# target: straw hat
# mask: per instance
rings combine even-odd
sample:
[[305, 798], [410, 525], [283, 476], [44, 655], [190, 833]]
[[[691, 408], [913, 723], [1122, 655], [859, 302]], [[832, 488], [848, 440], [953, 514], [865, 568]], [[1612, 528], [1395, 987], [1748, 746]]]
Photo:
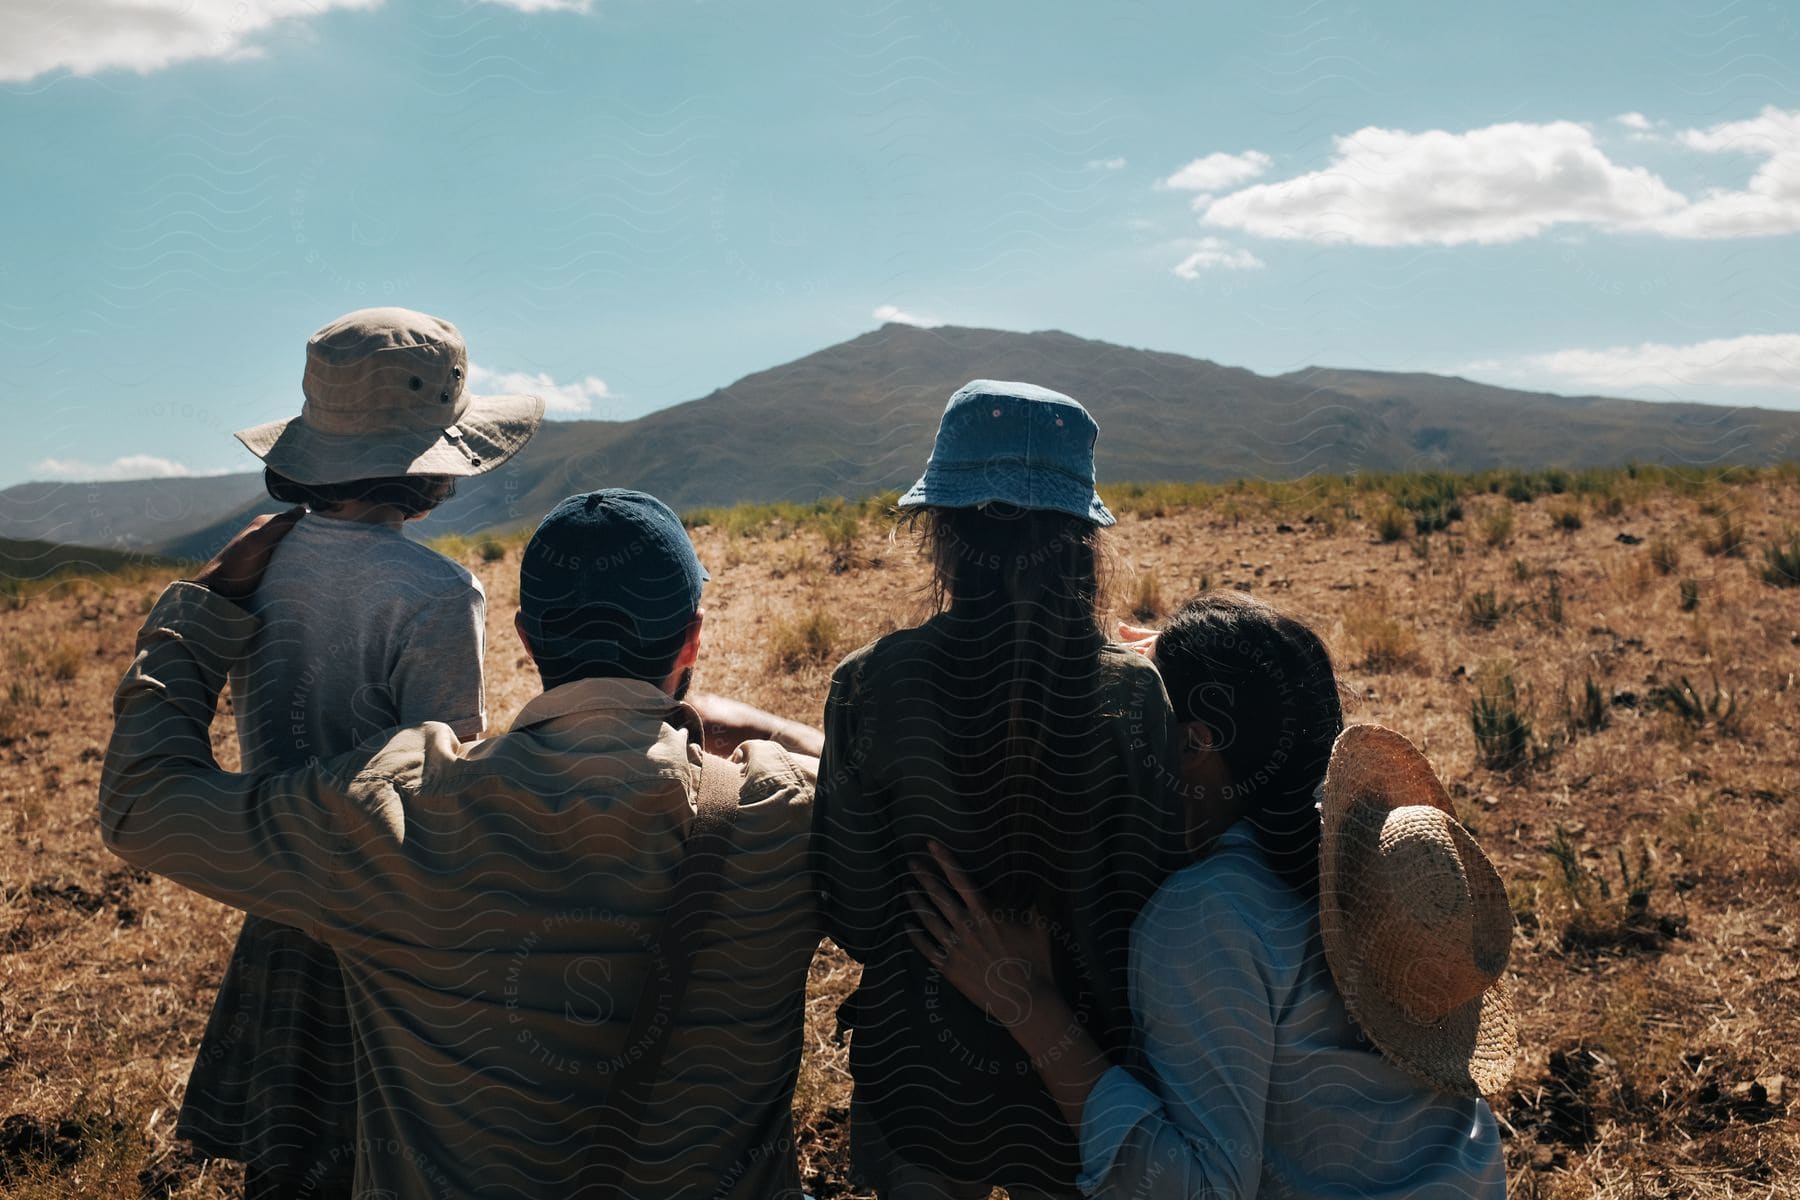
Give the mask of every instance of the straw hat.
[[473, 476], [492, 470], [521, 449], [543, 420], [544, 402], [535, 395], [476, 396], [467, 390], [468, 356], [461, 333], [447, 320], [403, 308], [374, 308], [348, 313], [318, 330], [308, 341], [302, 387], [305, 399], [300, 417], [241, 430], [235, 436], [270, 467], [297, 483], [326, 484], [371, 478], [414, 475]]
[[1438, 1088], [1463, 1095], [1494, 1094], [1511, 1078], [1517, 1038], [1516, 1015], [1505, 978], [1514, 922], [1502, 880], [1471, 835], [1455, 818], [1448, 798], [1426, 758], [1402, 735], [1374, 724], [1346, 728], [1334, 745], [1323, 788], [1320, 863], [1320, 931], [1329, 968], [1353, 1020], [1389, 1061]]

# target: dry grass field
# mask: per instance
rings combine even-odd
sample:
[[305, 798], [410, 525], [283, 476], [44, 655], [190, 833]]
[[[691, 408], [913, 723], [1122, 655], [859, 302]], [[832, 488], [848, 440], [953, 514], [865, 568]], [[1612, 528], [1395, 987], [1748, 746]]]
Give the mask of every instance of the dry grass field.
[[[1525, 1197], [1800, 1196], [1800, 846], [1800, 589], [1776, 584], [1800, 566], [1800, 471], [1754, 473], [1619, 472], [1572, 476], [1109, 489], [1122, 518], [1114, 532], [1114, 615], [1150, 620], [1204, 586], [1246, 588], [1315, 623], [1335, 653], [1350, 720], [1391, 724], [1424, 748], [1507, 881], [1520, 926], [1513, 961], [1525, 1026], [1515, 1085], [1499, 1102], [1514, 1195]], [[195, 1162], [171, 1136], [184, 1078], [240, 918], [234, 913], [125, 867], [100, 848], [92, 816], [113, 687], [160, 581], [144, 571], [0, 591], [0, 1170], [0, 1194], [39, 1197], [235, 1197], [233, 1170]], [[816, 723], [832, 663], [855, 645], [920, 615], [922, 568], [907, 537], [869, 505], [819, 511], [748, 509], [696, 515], [695, 540], [713, 575], [699, 685]], [[854, 983], [855, 967], [827, 945], [813, 966], [807, 1057], [796, 1101], [808, 1187], [819, 1197], [844, 1196], [847, 1077], [832, 1035], [834, 1006]], [[489, 597], [490, 712], [502, 724], [536, 689], [510, 630], [516, 594], [517, 538], [447, 544], [484, 578]], [[222, 760], [233, 761], [228, 721], [214, 726]]]

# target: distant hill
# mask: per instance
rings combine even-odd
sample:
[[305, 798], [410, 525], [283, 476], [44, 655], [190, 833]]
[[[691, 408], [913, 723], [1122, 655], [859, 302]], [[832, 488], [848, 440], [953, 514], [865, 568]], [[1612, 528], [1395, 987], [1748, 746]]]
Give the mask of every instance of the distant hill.
[[0, 583], [11, 581], [35, 581], [59, 574], [103, 574], [137, 566], [170, 566], [166, 559], [151, 555], [90, 547], [63, 545], [37, 541], [0, 538]]
[[[518, 458], [499, 471], [463, 482], [456, 497], [417, 528], [422, 536], [529, 525], [564, 495], [606, 485], [648, 490], [680, 509], [740, 502], [851, 497], [910, 484], [925, 463], [943, 402], [971, 378], [1026, 379], [1082, 399], [1101, 424], [1097, 461], [1104, 480], [1217, 481], [1240, 477], [1288, 478], [1317, 473], [1661, 463], [1694, 465], [1762, 464], [1800, 456], [1800, 413], [1525, 392], [1434, 375], [1313, 368], [1273, 377], [1176, 354], [1118, 346], [1054, 331], [1019, 333], [960, 327], [927, 329], [893, 324], [747, 377], [709, 395], [626, 422], [550, 422]], [[208, 555], [253, 512], [271, 510], [254, 475], [201, 480], [155, 480], [137, 484], [23, 485], [0, 493], [0, 534], [102, 545], [153, 545], [179, 558]]]
[[122, 549], [152, 549], [236, 510], [262, 489], [259, 472], [232, 475], [95, 482], [29, 482], [0, 491], [0, 537]]

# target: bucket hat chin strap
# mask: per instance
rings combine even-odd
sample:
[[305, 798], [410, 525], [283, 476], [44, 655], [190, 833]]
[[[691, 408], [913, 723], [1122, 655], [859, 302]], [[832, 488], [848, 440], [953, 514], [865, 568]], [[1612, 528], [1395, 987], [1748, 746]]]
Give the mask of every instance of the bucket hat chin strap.
[[731, 761], [703, 752], [696, 812], [684, 840], [682, 857], [665, 920], [649, 946], [649, 969], [632, 1013], [631, 1025], [617, 1057], [604, 1108], [596, 1121], [580, 1186], [570, 1194], [600, 1200], [627, 1200], [626, 1178], [658, 1071], [685, 992], [701, 927], [716, 911], [738, 811], [741, 774]]

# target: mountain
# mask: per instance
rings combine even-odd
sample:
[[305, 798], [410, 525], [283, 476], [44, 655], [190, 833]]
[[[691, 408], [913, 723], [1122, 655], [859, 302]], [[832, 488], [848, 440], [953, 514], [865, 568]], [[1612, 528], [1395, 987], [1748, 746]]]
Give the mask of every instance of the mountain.
[[93, 482], [28, 482], [0, 491], [0, 538], [123, 549], [146, 549], [160, 546], [180, 535], [236, 511], [251, 496], [261, 491], [261, 472], [230, 475]]
[[[1021, 333], [959, 327], [927, 329], [893, 324], [747, 377], [709, 395], [625, 422], [550, 422], [513, 462], [491, 474], [462, 482], [456, 497], [417, 527], [422, 535], [528, 526], [565, 495], [601, 486], [631, 486], [654, 493], [679, 509], [741, 502], [859, 496], [912, 483], [927, 459], [939, 415], [950, 392], [973, 378], [1027, 379], [1073, 395], [1090, 407], [1102, 429], [1096, 454], [1102, 481], [1279, 478], [1319, 473], [1659, 463], [1766, 463], [1800, 456], [1800, 413], [1525, 392], [1440, 376], [1313, 367], [1274, 378], [1186, 356], [1095, 341], [1056, 331]], [[153, 545], [178, 558], [208, 554], [253, 512], [272, 510], [253, 475], [205, 480], [159, 480], [130, 484], [30, 484], [0, 492], [0, 536], [30, 536], [100, 545]], [[19, 513], [56, 532], [17, 532]]]
[[0, 538], [0, 585], [13, 582], [39, 580], [54, 575], [77, 575], [115, 572], [134, 566], [154, 567], [171, 565], [166, 559], [142, 553], [49, 543], [41, 541]]

